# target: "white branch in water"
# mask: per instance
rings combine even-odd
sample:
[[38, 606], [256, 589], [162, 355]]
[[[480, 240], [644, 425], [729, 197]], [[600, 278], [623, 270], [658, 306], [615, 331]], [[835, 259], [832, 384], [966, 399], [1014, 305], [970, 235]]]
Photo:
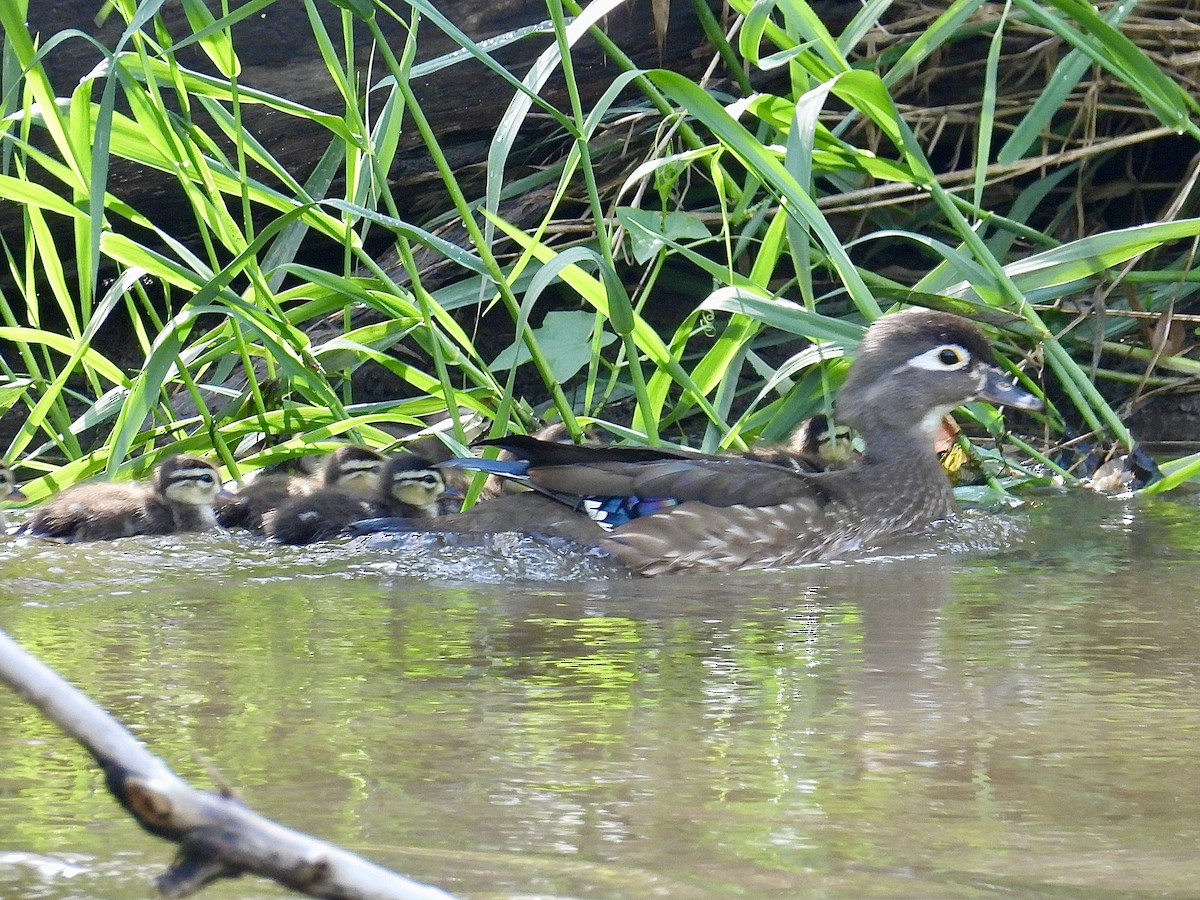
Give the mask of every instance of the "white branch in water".
[[0, 630], [0, 678], [90, 752], [104, 771], [109, 790], [147, 831], [181, 845], [179, 856], [158, 880], [158, 889], [167, 896], [184, 898], [215, 879], [251, 873], [267, 877], [309, 896], [345, 900], [449, 900], [450, 895], [437, 888], [412, 881], [339, 848], [266, 819], [229, 796], [194, 789], [140, 743], [120, 723]]

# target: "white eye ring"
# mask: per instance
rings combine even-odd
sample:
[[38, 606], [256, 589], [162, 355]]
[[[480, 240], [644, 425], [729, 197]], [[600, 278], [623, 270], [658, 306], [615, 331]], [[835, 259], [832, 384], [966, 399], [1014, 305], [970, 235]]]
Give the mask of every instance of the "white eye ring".
[[967, 367], [971, 360], [970, 353], [960, 345], [954, 344], [942, 344], [909, 359], [908, 366], [929, 371], [958, 371]]

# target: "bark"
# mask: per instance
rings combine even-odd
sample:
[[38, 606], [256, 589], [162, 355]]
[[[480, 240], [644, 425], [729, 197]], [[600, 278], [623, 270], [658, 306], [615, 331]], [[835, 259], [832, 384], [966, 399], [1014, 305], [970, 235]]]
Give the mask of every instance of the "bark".
[[[233, 42], [243, 66], [239, 82], [320, 110], [335, 113], [345, 105], [324, 63], [300, 2], [278, 2], [233, 26]], [[514, 89], [473, 59], [446, 66], [414, 81], [412, 89], [467, 195], [482, 194], [483, 166], [494, 132]], [[682, 0], [673, 3], [663, 29], [656, 27], [651, 0], [632, 0], [604, 20], [604, 33], [640, 66], [670, 68], [698, 78], [713, 55], [691, 3]], [[146, 211], [165, 231], [196, 250], [201, 250], [191, 209], [173, 177], [114, 159], [109, 184], [111, 192], [135, 209]], [[246, 130], [302, 183], [330, 144], [323, 127], [248, 103], [242, 110]], [[403, 219], [419, 224], [452, 207], [418, 132], [407, 120], [389, 179]], [[438, 0], [436, 9], [474, 40], [489, 39], [548, 20], [545, 0], [503, 0], [486, 4], [471, 0]], [[112, 50], [119, 45], [124, 24], [114, 15], [97, 25], [98, 0], [41, 0], [30, 4], [29, 27], [43, 42], [66, 29], [78, 29]], [[42, 61], [57, 96], [66, 97], [103, 57], [89, 41], [77, 39], [57, 44]], [[573, 52], [573, 63], [585, 107], [608, 87], [618, 70], [595, 40], [587, 37]], [[534, 122], [525, 124], [512, 159], [512, 177], [519, 177], [521, 165], [537, 165], [566, 141], [560, 134], [545, 144], [551, 133]], [[542, 32], [495, 50], [494, 59], [521, 78], [554, 37]], [[355, 65], [365, 76], [360, 92], [386, 74], [364, 26], [355, 29]], [[454, 51], [457, 45], [427, 19], [418, 26], [418, 64]], [[411, 10], [403, 0], [385, 0], [397, 17], [379, 14], [376, 18], [397, 54], [404, 47]], [[192, 33], [181, 4], [166, 3], [159, 14], [177, 42]], [[315, 241], [303, 251], [303, 262], [338, 264], [342, 248]], [[0, 232], [10, 237], [21, 233], [22, 211], [16, 204], [0, 204]], [[334, 40], [341, 34], [341, 11], [329, 0], [318, 0], [316, 7]], [[196, 44], [177, 52], [183, 63], [200, 71], [217, 74]], [[551, 82], [541, 94], [558, 109], [571, 108], [561, 79]], [[219, 0], [206, 2], [217, 17], [222, 13]], [[205, 122], [201, 109], [188, 113], [199, 123]], [[7, 274], [0, 271], [0, 286], [6, 286]]]

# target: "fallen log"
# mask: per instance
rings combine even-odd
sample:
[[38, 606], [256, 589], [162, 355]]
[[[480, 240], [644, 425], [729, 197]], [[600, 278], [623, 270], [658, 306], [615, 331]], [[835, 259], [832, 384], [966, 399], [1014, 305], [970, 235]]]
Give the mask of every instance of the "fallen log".
[[439, 889], [406, 878], [347, 851], [262, 817], [225, 791], [200, 791], [183, 780], [111, 716], [50, 668], [27, 652], [6, 633], [0, 630], [0, 679], [78, 742], [92, 755], [104, 773], [109, 791], [146, 831], [178, 844], [181, 850], [155, 886], [166, 897], [187, 897], [219, 879], [255, 873], [308, 896], [344, 900], [448, 900], [450, 895]]

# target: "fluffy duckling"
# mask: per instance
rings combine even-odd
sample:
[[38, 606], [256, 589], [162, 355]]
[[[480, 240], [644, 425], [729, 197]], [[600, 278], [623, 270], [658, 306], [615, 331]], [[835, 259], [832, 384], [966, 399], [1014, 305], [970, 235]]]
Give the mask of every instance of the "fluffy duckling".
[[380, 490], [385, 496], [381, 504], [383, 510], [382, 515], [399, 516], [410, 518], [436, 518], [440, 510], [439, 502], [446, 490], [443, 474], [424, 458], [410, 453], [404, 453], [393, 457], [386, 465], [381, 476]]
[[[7, 502], [22, 502], [28, 498], [20, 491], [19, 486], [12, 471], [7, 465], [0, 463], [0, 501]], [[0, 505], [0, 532], [7, 527], [7, 511]]]
[[823, 414], [819, 414], [804, 421], [794, 434], [788, 446], [790, 450], [806, 460], [818, 471], [827, 471], [847, 468], [859, 458], [854, 445], [854, 432], [849, 426], [836, 423]]
[[97, 482], [73, 486], [33, 510], [23, 530], [35, 535], [76, 540], [102, 540], [136, 535], [208, 530], [217, 526], [213, 507], [221, 492], [221, 481], [216, 467], [195, 456], [177, 455], [166, 458], [156, 469], [150, 483], [121, 483]]
[[803, 421], [785, 446], [754, 448], [742, 454], [743, 458], [779, 465], [797, 472], [822, 472], [843, 469], [853, 464], [858, 458], [853, 442], [854, 435], [851, 427], [834, 423], [825, 415], [819, 414]]
[[409, 453], [392, 456], [383, 467], [375, 496], [366, 496], [337, 487], [326, 488], [304, 496], [292, 498], [264, 516], [264, 530], [269, 537], [282, 543], [305, 544], [335, 536], [354, 522], [377, 517], [432, 518], [439, 514], [438, 501], [446, 489], [442, 473], [425, 459]]
[[273, 474], [262, 475], [249, 482], [236, 493], [233, 500], [217, 510], [217, 519], [223, 527], [242, 527], [261, 533], [264, 529], [264, 517], [287, 501], [308, 495], [325, 488], [337, 488], [357, 495], [372, 496], [378, 492], [380, 474], [385, 461], [382, 455], [371, 449], [355, 445], [345, 445], [332, 452], [316, 476]]

